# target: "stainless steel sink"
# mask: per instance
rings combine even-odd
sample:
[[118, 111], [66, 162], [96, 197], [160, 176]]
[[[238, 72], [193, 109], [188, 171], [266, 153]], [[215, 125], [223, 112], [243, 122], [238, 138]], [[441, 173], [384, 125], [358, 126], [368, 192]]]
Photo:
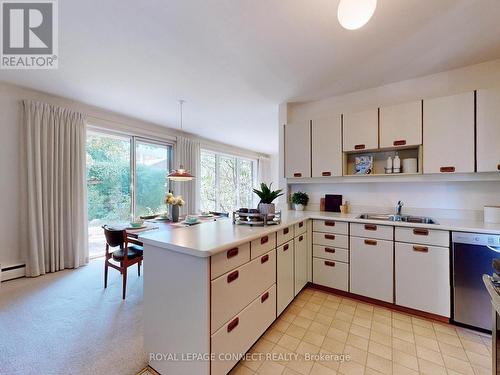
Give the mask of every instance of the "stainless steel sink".
[[412, 216], [408, 215], [404, 215], [398, 216], [400, 215], [382, 214], [362, 214], [357, 217], [359, 219], [373, 220], [388, 221], [394, 221], [392, 222], [398, 221], [411, 223], [428, 224], [438, 224], [438, 222], [433, 219], [429, 217]]
[[374, 220], [389, 221], [397, 221], [396, 219], [396, 215], [382, 214], [362, 214], [356, 218], [361, 219]]
[[433, 219], [428, 217], [410, 216], [402, 216], [401, 219], [401, 221], [411, 223], [430, 224], [438, 224], [438, 222]]

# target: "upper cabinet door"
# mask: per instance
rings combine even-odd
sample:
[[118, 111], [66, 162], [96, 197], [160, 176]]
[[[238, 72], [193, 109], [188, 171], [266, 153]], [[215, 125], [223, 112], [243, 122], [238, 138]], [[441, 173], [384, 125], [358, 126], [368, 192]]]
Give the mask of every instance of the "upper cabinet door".
[[423, 133], [424, 157], [424, 173], [465, 173], [474, 172], [474, 93], [470, 92], [456, 95], [424, 100]]
[[370, 110], [354, 113], [343, 114], [343, 130], [344, 136], [343, 151], [349, 152], [350, 151], [378, 149], [378, 109], [370, 109]]
[[477, 172], [487, 172], [500, 171], [500, 149], [499, 145], [500, 135], [500, 88], [486, 89], [477, 91]]
[[397, 105], [380, 108], [380, 148], [411, 146], [422, 145], [422, 101], [416, 101]]
[[311, 152], [310, 121], [303, 121], [286, 124], [285, 128], [285, 178], [298, 178], [311, 177]]
[[313, 120], [312, 125], [312, 177], [342, 176], [342, 141], [341, 116], [332, 118], [317, 120]]

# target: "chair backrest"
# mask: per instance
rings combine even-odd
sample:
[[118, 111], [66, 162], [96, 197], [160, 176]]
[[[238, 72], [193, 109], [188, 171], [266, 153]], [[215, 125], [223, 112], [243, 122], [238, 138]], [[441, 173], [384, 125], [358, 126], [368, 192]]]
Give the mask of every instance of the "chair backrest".
[[124, 230], [115, 229], [111, 229], [106, 225], [103, 226], [103, 227], [106, 240], [107, 244], [111, 247], [115, 247], [120, 246], [122, 249], [125, 241], [126, 231]]

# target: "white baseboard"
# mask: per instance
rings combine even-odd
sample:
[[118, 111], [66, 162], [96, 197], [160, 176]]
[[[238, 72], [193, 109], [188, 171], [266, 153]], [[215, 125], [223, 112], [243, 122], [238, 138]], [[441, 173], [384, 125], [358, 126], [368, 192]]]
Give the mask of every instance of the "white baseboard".
[[0, 282], [2, 282], [13, 279], [24, 277], [26, 276], [26, 269], [24, 264], [18, 264], [20, 265], [15, 265], [3, 268], [0, 272]]

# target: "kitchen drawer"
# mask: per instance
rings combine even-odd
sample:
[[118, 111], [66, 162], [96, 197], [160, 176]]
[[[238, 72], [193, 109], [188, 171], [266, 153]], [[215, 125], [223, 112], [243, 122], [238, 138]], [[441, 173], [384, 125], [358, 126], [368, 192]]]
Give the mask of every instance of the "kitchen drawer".
[[348, 248], [348, 235], [343, 235], [331, 234], [327, 233], [313, 232], [313, 245], [320, 245], [332, 247], [336, 248], [338, 247], [346, 249]]
[[450, 236], [449, 231], [438, 230], [423, 228], [417, 228], [397, 227], [395, 230], [395, 240], [399, 242], [403, 242], [421, 244], [427, 244], [431, 245], [449, 247], [450, 241]]
[[320, 258], [313, 258], [313, 283], [324, 286], [344, 291], [348, 291], [349, 269], [349, 265], [345, 263], [322, 259]]
[[348, 263], [349, 261], [349, 252], [347, 249], [337, 248], [325, 246], [317, 245], [313, 245], [313, 256], [319, 258], [323, 258], [325, 259], [338, 261]]
[[222, 252], [215, 255], [211, 257], [211, 278], [212, 280], [229, 271], [238, 267], [246, 262], [250, 261], [250, 243], [245, 243]]
[[373, 224], [369, 223], [364, 224], [358, 223], [350, 223], [350, 232], [351, 236], [377, 239], [388, 240], [393, 240], [393, 226]]
[[294, 235], [294, 230], [293, 226], [289, 226], [278, 231], [277, 234], [277, 245], [279, 246], [293, 239]]
[[[226, 375], [238, 361], [237, 358], [225, 358], [229, 353], [237, 355], [246, 353], [257, 340], [273, 322], [276, 318], [276, 286], [274, 285], [259, 296], [236, 316], [233, 317], [211, 336], [211, 348], [212, 352], [215, 356], [215, 360], [211, 361], [211, 375]], [[219, 360], [222, 355], [224, 360]]]
[[313, 220], [313, 231], [319, 232], [339, 234], [348, 235], [348, 223], [339, 221], [329, 220]]
[[307, 234], [302, 234], [294, 239], [294, 296], [298, 295], [299, 292], [304, 288], [308, 281], [308, 247]]
[[211, 327], [213, 333], [232, 317], [237, 314], [254, 299], [261, 293], [270, 287], [276, 280], [276, 251], [272, 250], [266, 254], [245, 264], [240, 267], [221, 276], [211, 282]]
[[296, 237], [302, 234], [306, 233], [307, 229], [307, 224], [306, 220], [304, 220], [294, 225], [294, 236]]
[[276, 234], [275, 232], [268, 235], [262, 237], [258, 239], [251, 241], [251, 259], [254, 259], [266, 253], [271, 250], [276, 248]]
[[277, 273], [276, 277], [277, 297], [277, 315], [281, 314], [294, 298], [294, 289], [295, 285], [294, 270], [294, 241], [292, 240], [282, 245], [277, 248]]

